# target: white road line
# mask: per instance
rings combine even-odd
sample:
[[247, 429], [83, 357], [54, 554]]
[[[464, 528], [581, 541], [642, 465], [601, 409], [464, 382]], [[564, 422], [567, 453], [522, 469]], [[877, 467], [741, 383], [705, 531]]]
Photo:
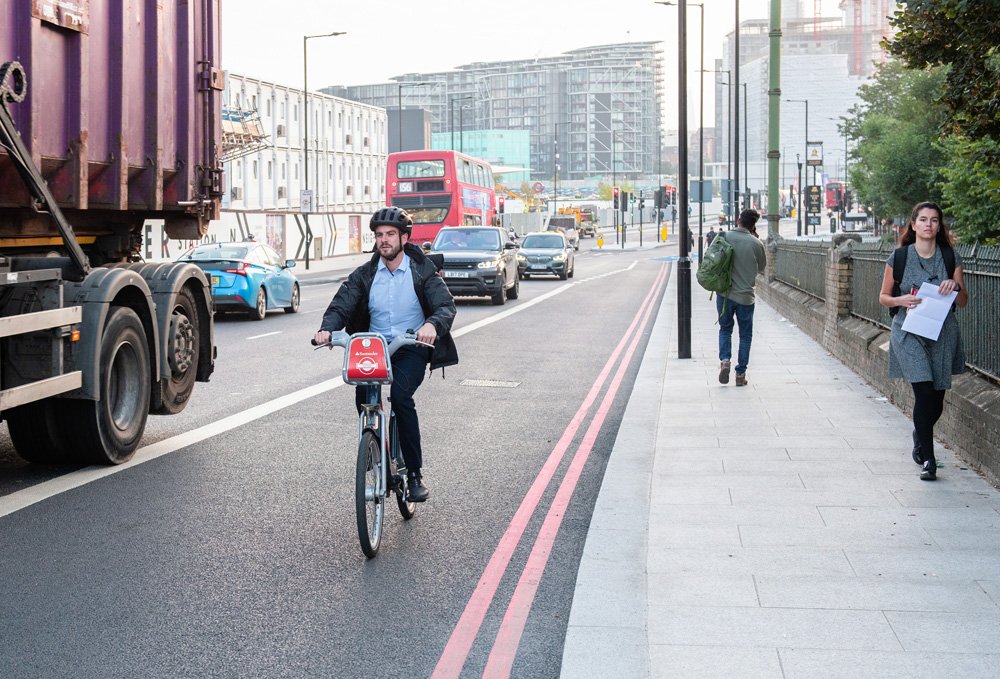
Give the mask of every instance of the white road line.
[[[234, 429], [303, 401], [323, 394], [344, 385], [342, 379], [338, 377], [296, 391], [189, 431], [140, 448], [129, 462], [115, 466], [91, 466], [10, 494], [0, 498], [0, 517], [8, 515], [49, 498], [123, 471]], [[580, 281], [563, 285], [529, 301], [470, 324], [454, 331], [452, 337], [459, 337], [509, 317], [566, 291], [584, 281]], [[636, 264], [637, 260], [631, 266], [605, 274], [600, 277], [631, 270]], [[279, 333], [268, 333], [259, 337]]]
[[247, 337], [246, 340], [253, 340], [265, 337], [281, 334], [283, 331], [276, 331]]

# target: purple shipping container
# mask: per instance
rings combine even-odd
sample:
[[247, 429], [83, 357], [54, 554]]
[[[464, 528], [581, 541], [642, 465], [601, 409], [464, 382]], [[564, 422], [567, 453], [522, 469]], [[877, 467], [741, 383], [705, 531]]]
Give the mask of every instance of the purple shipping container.
[[[0, 0], [0, 63], [18, 61], [26, 73], [27, 95], [23, 102], [6, 104], [29, 152], [77, 235], [102, 235], [127, 230], [136, 234], [144, 219], [165, 218], [169, 235], [180, 239], [203, 236], [209, 220], [217, 218], [223, 182], [220, 160], [223, 74], [220, 68], [220, 0]], [[0, 234], [4, 239], [55, 233], [49, 220], [32, 212], [30, 197], [7, 155], [0, 149]]]

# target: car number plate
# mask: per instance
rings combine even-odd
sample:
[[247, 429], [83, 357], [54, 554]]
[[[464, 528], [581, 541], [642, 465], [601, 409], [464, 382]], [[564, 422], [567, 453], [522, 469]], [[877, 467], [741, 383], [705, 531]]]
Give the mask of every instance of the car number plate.
[[529, 266], [530, 269], [547, 269], [546, 265], [542, 264], [534, 264]]
[[471, 273], [464, 271], [453, 271], [445, 270], [445, 276], [452, 278], [469, 278]]

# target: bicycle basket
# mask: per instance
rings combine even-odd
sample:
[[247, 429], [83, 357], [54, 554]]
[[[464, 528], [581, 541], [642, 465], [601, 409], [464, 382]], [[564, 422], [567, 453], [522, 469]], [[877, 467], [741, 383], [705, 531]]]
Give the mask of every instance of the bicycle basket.
[[342, 376], [345, 384], [358, 385], [391, 384], [393, 379], [391, 366], [385, 341], [381, 335], [376, 333], [359, 333], [352, 336], [345, 350]]

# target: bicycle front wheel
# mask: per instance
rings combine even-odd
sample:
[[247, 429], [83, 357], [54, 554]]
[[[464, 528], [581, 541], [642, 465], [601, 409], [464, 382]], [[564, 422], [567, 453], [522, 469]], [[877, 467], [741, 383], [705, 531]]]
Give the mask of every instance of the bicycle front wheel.
[[359, 445], [356, 472], [356, 508], [358, 535], [362, 551], [369, 558], [373, 558], [378, 550], [382, 534], [385, 503], [382, 482], [382, 471], [383, 459], [379, 437], [369, 429], [363, 432]]

